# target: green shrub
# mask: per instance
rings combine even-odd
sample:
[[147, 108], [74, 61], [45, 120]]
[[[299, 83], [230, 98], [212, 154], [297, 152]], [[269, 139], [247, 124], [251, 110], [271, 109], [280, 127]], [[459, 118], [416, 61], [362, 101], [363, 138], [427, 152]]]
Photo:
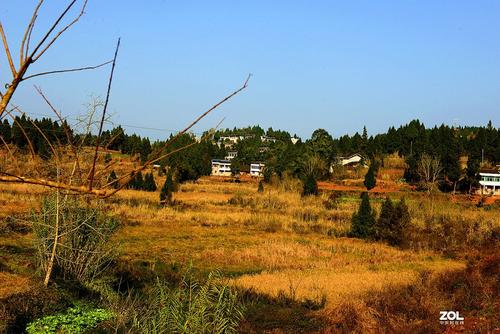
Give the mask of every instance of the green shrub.
[[314, 175], [311, 174], [307, 176], [304, 182], [303, 190], [302, 192], [302, 196], [317, 195], [318, 193], [318, 189], [316, 180], [314, 176]]
[[41, 334], [64, 333], [72, 334], [75, 333], [83, 333], [88, 330], [96, 327], [100, 323], [110, 319], [114, 316], [113, 313], [105, 309], [92, 309], [79, 307], [77, 306], [69, 309], [64, 313], [44, 317], [29, 323], [26, 329], [28, 334]]

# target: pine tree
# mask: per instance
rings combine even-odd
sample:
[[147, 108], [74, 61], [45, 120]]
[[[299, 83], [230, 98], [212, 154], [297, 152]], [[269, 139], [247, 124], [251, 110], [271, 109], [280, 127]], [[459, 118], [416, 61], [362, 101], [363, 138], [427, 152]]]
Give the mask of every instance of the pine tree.
[[393, 203], [388, 196], [382, 206], [378, 221], [375, 227], [375, 232], [377, 240], [388, 240], [392, 232], [392, 226], [394, 221], [395, 213], [395, 209]]
[[393, 246], [403, 246], [405, 243], [405, 236], [411, 221], [409, 211], [404, 199], [401, 199], [395, 206], [389, 198], [387, 198], [383, 205], [375, 230], [376, 230], [376, 236], [378, 240], [382, 240], [387, 242]]
[[354, 214], [352, 218], [351, 235], [354, 237], [369, 239], [367, 238], [374, 238], [375, 215], [370, 205], [369, 196], [367, 192], [363, 192], [361, 196], [361, 202], [357, 213]]
[[375, 178], [376, 171], [376, 167], [377, 169], [376, 163], [372, 162], [365, 176], [364, 183], [364, 184], [368, 191], [369, 190], [373, 189], [376, 185], [376, 176]]
[[264, 191], [263, 180], [260, 180], [258, 186], [258, 192], [261, 193]]
[[390, 245], [404, 246], [406, 242], [405, 237], [407, 231], [411, 223], [411, 219], [408, 208], [403, 197], [395, 207], [393, 228], [392, 230], [391, 237], [388, 241]]
[[152, 192], [156, 191], [157, 189], [156, 183], [155, 183], [153, 175], [151, 171], [150, 173], [146, 174], [144, 182], [144, 190]]
[[172, 203], [172, 199], [173, 193], [175, 190], [175, 185], [173, 181], [172, 174], [173, 173], [169, 170], [165, 181], [160, 193], [160, 203], [163, 204], [167, 205]]
[[314, 175], [310, 174], [306, 177], [303, 187], [303, 189], [302, 196], [317, 195], [318, 193], [317, 183], [315, 178]]
[[113, 169], [108, 177], [107, 182], [110, 183], [111, 186], [116, 189], [118, 188], [117, 176], [114, 170]]

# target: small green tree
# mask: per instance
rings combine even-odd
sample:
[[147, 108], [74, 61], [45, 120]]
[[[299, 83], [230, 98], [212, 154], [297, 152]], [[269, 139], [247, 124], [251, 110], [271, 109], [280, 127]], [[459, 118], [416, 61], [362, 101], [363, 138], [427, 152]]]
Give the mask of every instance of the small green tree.
[[411, 223], [411, 219], [408, 208], [403, 197], [398, 203], [395, 208], [394, 215], [394, 220], [392, 232], [391, 237], [388, 241], [391, 245], [404, 246], [406, 245], [406, 239], [405, 237], [408, 229]]
[[304, 182], [302, 194], [302, 196], [317, 195], [318, 193], [317, 183], [315, 178], [313, 174], [309, 174], [306, 178]]
[[175, 191], [175, 185], [173, 179], [171, 170], [169, 170], [165, 181], [160, 193], [160, 203], [166, 205], [171, 204], [172, 202], [172, 198], [173, 194]]
[[393, 203], [388, 197], [382, 206], [380, 215], [375, 229], [376, 231], [376, 238], [387, 242], [393, 246], [403, 246], [405, 243], [405, 235], [411, 221], [409, 211], [404, 199], [401, 199], [395, 206]]
[[354, 214], [352, 218], [351, 235], [354, 237], [369, 239], [374, 237], [375, 215], [371, 208], [370, 203], [369, 196], [367, 192], [363, 192], [361, 196], [361, 202], [357, 213]]
[[373, 189], [376, 185], [376, 163], [372, 163], [369, 168], [366, 174], [365, 175], [364, 184], [367, 189], [368, 190], [369, 190]]
[[153, 176], [152, 172], [145, 175], [144, 184], [143, 190], [153, 192], [157, 190], [157, 188], [156, 184], [154, 180], [154, 176]]
[[108, 177], [107, 181], [111, 186], [112, 187], [116, 189], [118, 188], [117, 176], [114, 170], [113, 169]]
[[395, 214], [395, 210], [394, 205], [391, 199], [387, 197], [382, 206], [378, 221], [375, 227], [375, 235], [378, 240], [387, 240], [391, 238], [392, 231]]
[[258, 186], [258, 192], [261, 193], [264, 191], [263, 180], [260, 180]]

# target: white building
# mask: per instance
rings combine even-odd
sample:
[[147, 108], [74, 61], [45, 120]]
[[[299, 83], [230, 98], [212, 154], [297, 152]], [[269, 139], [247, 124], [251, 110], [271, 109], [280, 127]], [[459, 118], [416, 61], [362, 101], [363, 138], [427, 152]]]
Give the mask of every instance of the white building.
[[263, 142], [272, 142], [272, 143], [276, 142], [276, 139], [273, 137], [263, 135], [263, 136], [260, 137], [262, 143]]
[[263, 175], [263, 171], [265, 166], [263, 163], [253, 163], [251, 164], [250, 165], [250, 175], [256, 177], [260, 177]]
[[489, 195], [500, 195], [500, 169], [484, 169], [479, 172], [480, 180], [479, 182], [480, 186], [480, 194]]
[[231, 162], [228, 160], [213, 159], [211, 162], [212, 164], [212, 170], [211, 175], [222, 176], [231, 176]]
[[330, 172], [333, 172], [333, 165], [340, 165], [345, 166], [349, 165], [362, 164], [366, 167], [366, 164], [364, 163], [365, 159], [361, 154], [357, 153], [347, 157], [342, 157], [340, 156], [336, 157], [332, 166], [330, 166]]

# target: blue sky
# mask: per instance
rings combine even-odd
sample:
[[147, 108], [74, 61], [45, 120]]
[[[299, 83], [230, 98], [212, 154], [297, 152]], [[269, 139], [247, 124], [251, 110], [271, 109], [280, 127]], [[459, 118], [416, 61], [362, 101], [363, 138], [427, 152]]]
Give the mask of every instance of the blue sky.
[[[208, 117], [194, 130], [200, 132], [213, 126], [225, 117], [223, 127], [254, 125], [285, 129], [306, 139], [316, 128], [325, 128], [334, 136], [360, 131], [365, 124], [372, 135], [419, 117], [428, 127], [437, 124], [485, 124], [491, 119], [496, 127], [500, 127], [500, 1], [394, 1], [146, 1], [90, 0], [86, 14], [30, 72], [96, 64], [111, 58], [117, 37], [122, 39], [110, 106], [115, 123], [174, 130], [178, 130], [221, 98], [242, 84], [248, 73], [253, 73], [249, 88]], [[74, 116], [83, 112], [91, 96], [104, 96], [109, 68], [95, 71], [47, 77], [25, 82], [13, 100], [27, 112], [49, 114], [48, 110], [34, 90], [33, 84], [37, 84], [66, 115]], [[0, 7], [0, 17], [13, 49], [19, 43], [36, 1], [22, 0]], [[64, 1], [46, 0], [36, 30], [41, 32], [62, 7]], [[164, 138], [169, 132], [131, 129], [127, 130], [156, 138]], [[0, 80], [6, 83], [7, 65], [2, 53], [0, 60]]]

